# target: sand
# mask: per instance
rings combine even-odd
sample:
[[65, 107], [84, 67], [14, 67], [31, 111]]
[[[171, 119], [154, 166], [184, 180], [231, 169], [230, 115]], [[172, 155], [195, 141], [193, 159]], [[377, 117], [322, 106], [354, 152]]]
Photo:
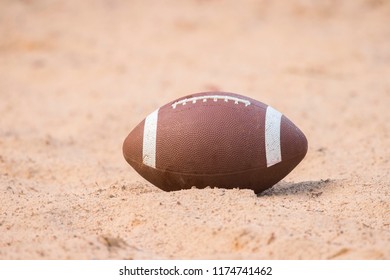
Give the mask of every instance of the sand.
[[[0, 259], [390, 259], [390, 2], [377, 0], [325, 1], [217, 1], [6, 1], [0, 3]], [[250, 190], [210, 188], [163, 192], [146, 181], [127, 164], [122, 155], [122, 142], [132, 128], [153, 110], [176, 98], [192, 93], [211, 90], [223, 90], [247, 95], [272, 106], [285, 114], [306, 134], [309, 144], [308, 154], [301, 164], [279, 183], [261, 195]]]

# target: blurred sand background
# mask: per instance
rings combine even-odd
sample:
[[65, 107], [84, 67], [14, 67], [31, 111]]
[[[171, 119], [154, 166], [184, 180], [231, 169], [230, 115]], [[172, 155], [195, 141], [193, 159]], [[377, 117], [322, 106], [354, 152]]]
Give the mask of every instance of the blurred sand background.
[[[369, 0], [331, 1], [233, 1], [212, 0], [184, 1], [32, 1], [0, 0], [0, 259], [363, 259], [390, 259], [390, 1]], [[180, 96], [207, 90], [223, 90], [247, 95], [270, 105], [282, 112], [304, 131], [309, 141], [309, 151], [302, 163], [279, 184], [259, 196], [249, 190], [197, 189], [166, 193], [144, 181], [125, 161], [122, 155], [122, 142], [132, 128], [153, 110]]]

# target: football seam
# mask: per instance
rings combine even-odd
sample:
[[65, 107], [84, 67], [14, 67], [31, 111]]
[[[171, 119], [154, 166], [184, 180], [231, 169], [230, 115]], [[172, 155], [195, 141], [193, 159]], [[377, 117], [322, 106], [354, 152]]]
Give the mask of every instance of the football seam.
[[229, 102], [227, 101], [234, 101], [234, 104], [237, 105], [240, 103], [242, 103], [247, 107], [253, 103], [249, 100], [245, 99], [231, 96], [227, 95], [204, 95], [202, 96], [198, 96], [187, 98], [181, 99], [172, 103], [171, 105], [172, 109], [177, 109], [175, 108], [179, 105], [185, 106], [187, 103], [192, 104], [196, 104], [198, 100], [199, 101], [203, 103], [205, 103], [209, 100], [213, 101], [214, 102], [218, 102], [218, 100], [222, 100], [227, 103]]
[[[234, 106], [230, 106], [232, 105], [236, 106], [241, 104], [236, 104], [233, 102], [216, 102], [210, 103], [212, 102], [207, 102], [203, 103], [203, 102], [199, 105], [206, 107], [225, 106], [232, 108]], [[173, 104], [169, 104], [170, 109], [175, 111], [176, 110], [181, 111], [194, 109], [194, 108], [187, 105], [190, 105], [194, 105], [192, 102], [189, 104], [178, 107], [178, 105], [175, 110], [172, 106]], [[271, 105], [263, 104], [256, 104], [252, 102], [251, 101], [250, 105], [246, 106], [243, 103], [244, 108], [250, 108], [253, 106], [263, 110], [266, 110], [267, 107]], [[160, 107], [160, 109], [166, 107], [164, 106], [162, 107]]]

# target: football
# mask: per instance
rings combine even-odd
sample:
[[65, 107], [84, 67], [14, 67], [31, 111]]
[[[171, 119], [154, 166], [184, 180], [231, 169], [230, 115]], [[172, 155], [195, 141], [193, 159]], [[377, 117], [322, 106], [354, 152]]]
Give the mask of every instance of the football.
[[226, 92], [204, 92], [186, 96], [173, 101], [161, 107], [150, 114], [129, 133], [123, 144], [123, 154], [126, 160], [141, 176], [159, 188], [166, 191], [174, 191], [194, 187], [249, 188], [259, 193], [271, 187], [292, 171], [305, 156], [307, 152], [307, 139], [300, 129], [285, 116], [270, 106], [245, 96]]

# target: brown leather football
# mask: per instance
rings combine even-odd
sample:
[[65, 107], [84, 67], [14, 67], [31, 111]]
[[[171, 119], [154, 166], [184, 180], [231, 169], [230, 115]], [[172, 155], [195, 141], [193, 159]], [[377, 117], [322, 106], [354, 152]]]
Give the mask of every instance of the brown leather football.
[[305, 135], [286, 117], [273, 108], [251, 98], [236, 94], [224, 92], [204, 92], [183, 97], [169, 103], [158, 109], [149, 115], [129, 133], [123, 144], [123, 153], [126, 160], [141, 176], [162, 190], [171, 191], [190, 188], [194, 186], [203, 188], [207, 186], [229, 188], [249, 188], [258, 193], [272, 186], [286, 176], [304, 157], [307, 151], [307, 141]]

